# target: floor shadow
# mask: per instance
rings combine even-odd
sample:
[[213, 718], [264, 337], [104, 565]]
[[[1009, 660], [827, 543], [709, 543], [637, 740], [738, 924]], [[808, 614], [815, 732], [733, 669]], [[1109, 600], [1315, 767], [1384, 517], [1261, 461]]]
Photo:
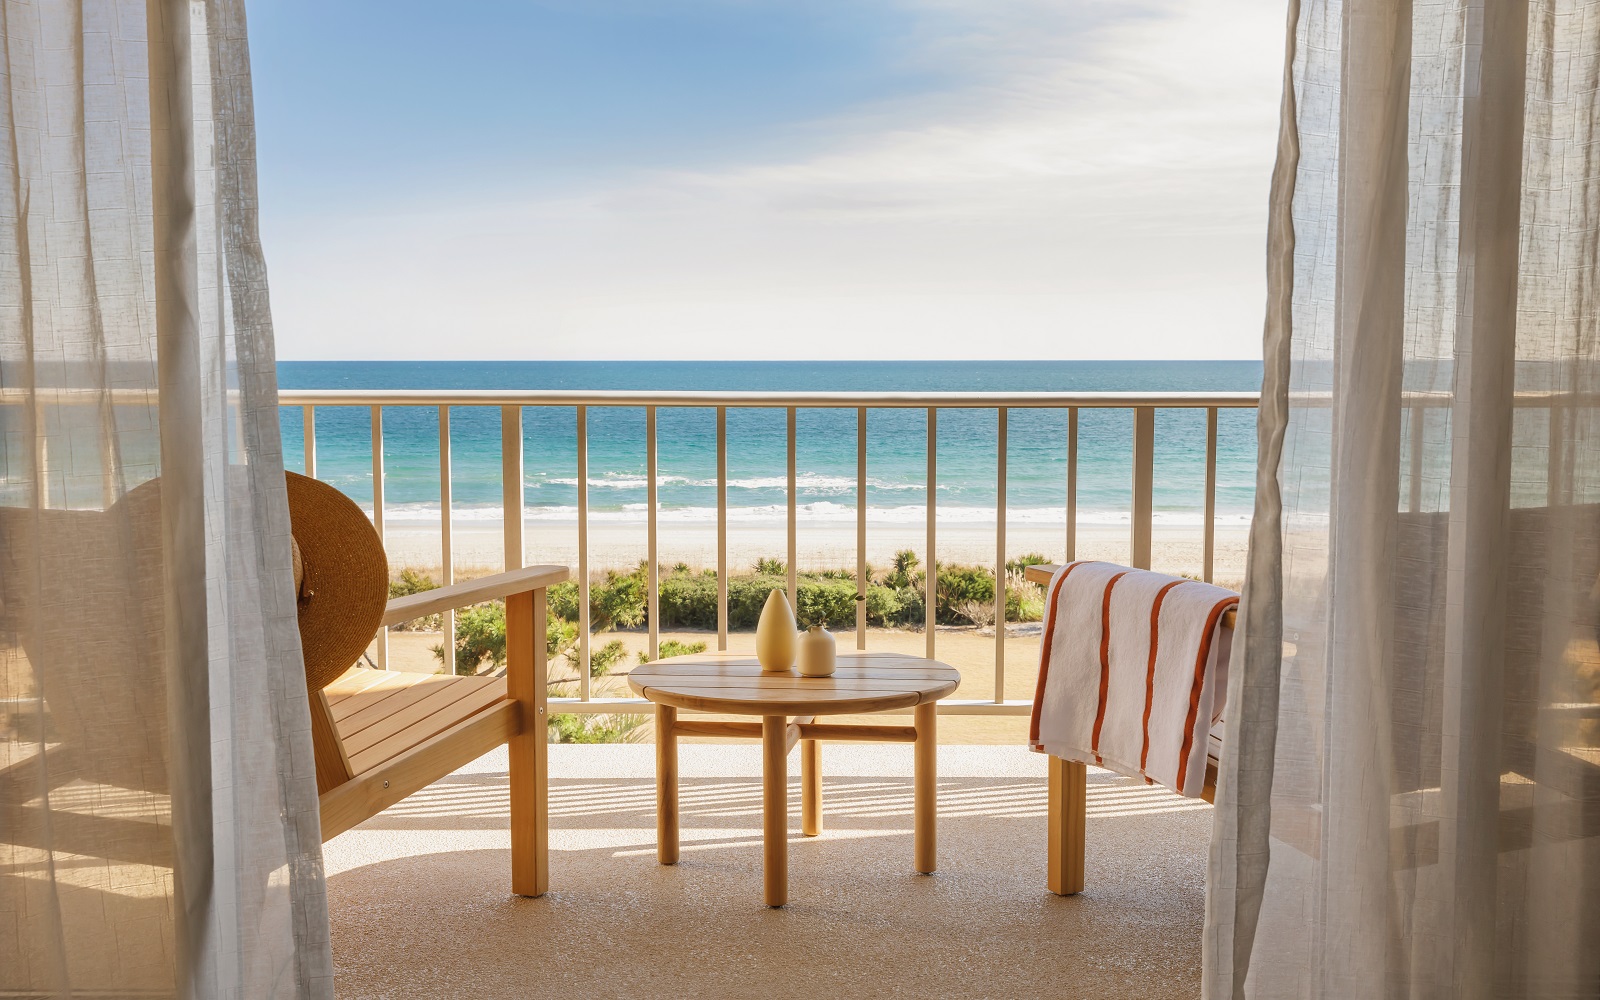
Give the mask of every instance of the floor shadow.
[[[452, 774], [364, 822], [359, 830], [488, 830], [509, 828], [509, 789], [504, 772]], [[551, 779], [549, 797], [552, 820], [565, 827], [654, 830], [657, 796], [653, 781], [642, 779]], [[943, 778], [938, 781], [940, 817], [1044, 818], [1048, 796], [1043, 779]], [[829, 777], [824, 784], [824, 816], [894, 821], [891, 825], [910, 825], [914, 795], [909, 779]], [[685, 826], [697, 820], [753, 816], [759, 826], [763, 787], [759, 778], [687, 778], [680, 784], [679, 803]], [[1106, 775], [1091, 776], [1088, 811], [1091, 818], [1157, 814], [1208, 809], [1204, 803], [1183, 799], [1164, 790]], [[790, 776], [790, 816], [799, 816], [799, 778]]]
[[678, 865], [655, 862], [653, 781], [645, 780], [566, 780], [552, 783], [552, 890], [539, 900], [509, 896], [509, 853], [502, 847], [461, 848], [464, 829], [475, 846], [504, 827], [504, 775], [457, 775], [359, 827], [399, 857], [351, 867], [328, 880], [340, 997], [463, 996], [949, 997], [1182, 996], [1198, 991], [1208, 811], [1115, 777], [1092, 786], [1087, 891], [1078, 897], [1058, 898], [1044, 890], [1044, 788], [1033, 779], [952, 778], [940, 781], [939, 872], [921, 877], [911, 870], [910, 778], [827, 778], [824, 836], [804, 839], [791, 815], [789, 906], [774, 910], [761, 905], [760, 787], [756, 779], [686, 779], [683, 783], [683, 855]]

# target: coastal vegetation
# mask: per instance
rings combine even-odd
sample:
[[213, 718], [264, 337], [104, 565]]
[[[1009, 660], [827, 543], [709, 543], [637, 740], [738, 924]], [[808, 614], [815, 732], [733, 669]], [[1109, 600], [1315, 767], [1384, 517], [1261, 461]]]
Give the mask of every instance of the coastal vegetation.
[[[606, 571], [590, 580], [589, 615], [591, 634], [588, 672], [593, 680], [605, 678], [628, 656], [622, 640], [600, 641], [605, 634], [648, 627], [647, 566], [642, 563], [629, 571]], [[864, 603], [869, 626], [918, 630], [926, 623], [926, 571], [913, 551], [900, 551], [886, 569], [868, 568]], [[718, 627], [718, 583], [715, 571], [679, 564], [659, 569], [659, 629], [675, 631], [714, 630]], [[433, 646], [434, 657], [461, 676], [504, 667], [506, 651], [504, 603], [496, 600], [457, 612], [454, 647]], [[994, 627], [997, 576], [990, 567], [939, 563], [935, 576], [935, 622], [942, 626]], [[818, 624], [839, 628], [855, 626], [858, 587], [853, 569], [797, 573], [795, 617], [802, 628]], [[574, 696], [578, 679], [580, 600], [579, 585], [569, 581], [549, 589], [546, 649], [552, 663], [551, 695]], [[769, 591], [787, 588], [787, 569], [781, 560], [765, 558], [727, 581], [729, 628], [735, 631], [754, 630]], [[644, 724], [646, 715], [552, 715], [552, 742], [610, 742], [626, 740]], [[1043, 589], [1023, 579], [1024, 567], [1048, 561], [1042, 555], [1028, 554], [1008, 562], [1002, 582], [1007, 623], [1039, 621], [1044, 611]], [[431, 577], [407, 567], [390, 583], [391, 597], [419, 593], [437, 586]], [[659, 646], [662, 658], [705, 650], [705, 642], [666, 641]], [[433, 616], [397, 627], [433, 631], [442, 628], [442, 616]]]

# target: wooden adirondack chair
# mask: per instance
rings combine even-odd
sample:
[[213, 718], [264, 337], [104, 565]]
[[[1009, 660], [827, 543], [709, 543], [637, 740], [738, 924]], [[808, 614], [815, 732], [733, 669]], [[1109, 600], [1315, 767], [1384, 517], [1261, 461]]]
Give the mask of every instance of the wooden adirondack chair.
[[[547, 709], [546, 588], [568, 578], [564, 566], [534, 566], [382, 602], [388, 587], [387, 559], [372, 524], [354, 503], [329, 485], [292, 473], [286, 474], [291, 525], [295, 541], [297, 598], [324, 840], [336, 836], [503, 743], [509, 747], [512, 890], [523, 896], [541, 896], [547, 889]], [[506, 603], [506, 671], [503, 677], [441, 676], [348, 667], [372, 637], [373, 629], [495, 599]]]
[[[170, 836], [154, 823], [60, 814], [46, 838], [44, 814], [31, 803], [44, 782], [55, 788], [79, 778], [100, 785], [166, 794], [164, 667], [143, 623], [160, 614], [160, 585], [140, 583], [160, 571], [159, 545], [141, 547], [137, 569], [116, 555], [119, 519], [100, 511], [0, 509], [0, 639], [9, 634], [27, 656], [49, 664], [52, 678], [44, 696], [50, 734], [45, 768], [37, 758], [0, 759], [0, 828], [9, 842], [93, 852], [110, 848], [134, 862], [170, 866]], [[489, 600], [505, 599], [507, 651], [504, 677], [442, 676], [351, 668], [309, 694], [323, 839], [330, 839], [500, 745], [508, 744], [513, 892], [538, 896], [548, 887], [546, 589], [568, 578], [565, 566], [531, 566], [389, 601], [381, 618], [385, 626]], [[48, 573], [37, 596], [23, 583], [32, 573], [6, 572], [10, 560], [33, 560], [31, 553], [69, 551], [105, 561], [105, 571], [67, 579]], [[36, 598], [53, 610], [47, 617], [27, 613]], [[120, 824], [128, 829], [109, 836], [104, 826]]]
[[548, 888], [548, 787], [546, 589], [569, 578], [564, 566], [534, 566], [391, 600], [382, 620], [385, 626], [493, 599], [506, 600], [507, 671], [503, 677], [423, 675], [355, 667], [311, 695], [312, 726], [324, 840], [339, 834], [504, 743], [509, 747], [512, 890], [522, 896], [540, 896]]
[[[1087, 814], [1087, 773], [1085, 764], [1048, 755], [1048, 823], [1047, 880], [1050, 890], [1059, 895], [1071, 895], [1082, 891], [1085, 884], [1084, 868]], [[1203, 797], [1208, 803], [1214, 800], [1222, 744], [1219, 729], [1214, 729], [1208, 740], [1208, 754]], [[1048, 587], [1060, 566], [1051, 563], [1025, 567], [1024, 576], [1028, 581]], [[1233, 630], [1236, 623], [1236, 611], [1229, 610], [1222, 616], [1222, 627]]]
[[[1513, 508], [1510, 513], [1511, 546], [1507, 575], [1520, 599], [1508, 613], [1505, 672], [1507, 690], [1528, 693], [1540, 690], [1539, 678], [1553, 655], [1572, 656], [1574, 648], [1588, 648], [1600, 657], [1600, 556], [1599, 506]], [[1500, 738], [1498, 769], [1502, 782], [1497, 838], [1500, 853], [1525, 850], [1538, 842], [1600, 838], [1600, 742], [1578, 724], [1600, 718], [1600, 701], [1579, 692], [1580, 700], [1554, 702], [1526, 696], [1504, 701], [1508, 722]], [[1437, 861], [1440, 833], [1438, 820], [1413, 821], [1415, 800], [1438, 794], [1444, 780], [1438, 755], [1416, 740], [1397, 736], [1391, 858], [1397, 866], [1423, 866]], [[1048, 887], [1059, 895], [1079, 892], [1084, 887], [1085, 767], [1053, 757], [1049, 759]], [[1399, 515], [1395, 543], [1398, 590], [1424, 603], [1444, 594], [1449, 512], [1406, 512]], [[1394, 656], [1420, 685], [1436, 689], [1444, 669], [1445, 651], [1428, 618], [1400, 617], [1393, 640]], [[1321, 856], [1323, 820], [1320, 801], [1274, 803], [1271, 835], [1309, 858]], [[1560, 593], [1591, 593], [1590, 606], [1571, 609], [1559, 629], [1517, 627], [1520, 622], [1542, 622], [1544, 585], [1554, 572]], [[1221, 725], [1210, 732], [1204, 799], [1213, 801], [1224, 739]], [[1048, 586], [1059, 566], [1039, 564], [1024, 571], [1027, 580]], [[1535, 832], [1535, 790], [1541, 797], [1542, 828]], [[1415, 728], [1414, 719], [1396, 718], [1397, 732]], [[1556, 530], [1548, 523], [1553, 517], [1577, 530]], [[1221, 621], [1225, 628], [1237, 627], [1231, 611]], [[1296, 643], [1284, 642], [1285, 656], [1294, 656]], [[1296, 642], [1317, 643], [1317, 637], [1301, 634]], [[1536, 743], [1526, 734], [1544, 733]]]

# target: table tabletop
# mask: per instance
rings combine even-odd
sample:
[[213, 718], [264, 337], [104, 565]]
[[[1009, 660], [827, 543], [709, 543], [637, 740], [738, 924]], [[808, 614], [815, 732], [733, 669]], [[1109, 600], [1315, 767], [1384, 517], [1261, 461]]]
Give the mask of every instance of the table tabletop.
[[951, 694], [960, 683], [959, 671], [938, 661], [899, 653], [842, 651], [837, 654], [837, 672], [825, 677], [805, 677], [796, 670], [764, 671], [754, 654], [719, 652], [692, 654], [639, 665], [629, 675], [630, 688], [650, 701], [680, 709], [724, 714], [806, 716], [870, 713], [927, 704]]

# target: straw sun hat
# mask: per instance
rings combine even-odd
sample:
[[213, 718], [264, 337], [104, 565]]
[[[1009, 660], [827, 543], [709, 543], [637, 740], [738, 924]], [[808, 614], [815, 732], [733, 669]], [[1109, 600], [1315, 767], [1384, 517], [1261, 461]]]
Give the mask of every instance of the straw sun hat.
[[[308, 689], [318, 692], [358, 660], [378, 629], [386, 607], [388, 592], [388, 568], [381, 541], [366, 514], [351, 500], [332, 486], [289, 471], [286, 476], [298, 618]], [[134, 527], [139, 577], [146, 584], [136, 590], [145, 599], [161, 600], [161, 481], [159, 477], [137, 486], [118, 502], [124, 521]], [[159, 603], [152, 612], [159, 619]]]
[[366, 513], [333, 486], [289, 471], [286, 475], [291, 526], [298, 616], [308, 688], [316, 692], [347, 670], [362, 655], [380, 625], [388, 598], [388, 567], [382, 543]]

